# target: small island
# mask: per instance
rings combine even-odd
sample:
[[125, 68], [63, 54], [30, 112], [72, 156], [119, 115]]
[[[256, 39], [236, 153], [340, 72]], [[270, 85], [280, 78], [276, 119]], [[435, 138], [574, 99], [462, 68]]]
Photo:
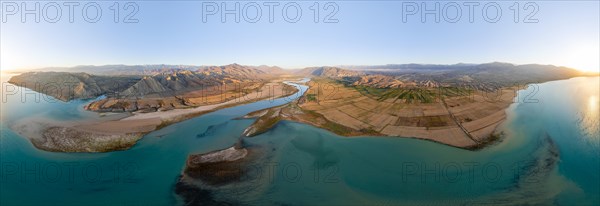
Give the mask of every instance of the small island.
[[[526, 88], [527, 84], [523, 79], [530, 78], [540, 82], [577, 76], [583, 74], [568, 68], [535, 65], [521, 66], [497, 63], [474, 66], [466, 71], [460, 69], [447, 71], [429, 70], [421, 73], [389, 71], [383, 72], [355, 71], [332, 67], [307, 68], [296, 73], [312, 78], [306, 83], [308, 90], [299, 98], [286, 104], [251, 112], [241, 117], [255, 121], [242, 132], [240, 142], [247, 138], [255, 138], [275, 127], [282, 121], [292, 121], [315, 126], [345, 137], [363, 136], [412, 138], [430, 141], [466, 150], [478, 150], [495, 143], [503, 137], [505, 133], [496, 129], [506, 118], [506, 109], [517, 100], [518, 91]], [[186, 204], [217, 204], [210, 194], [210, 189], [234, 183], [242, 183], [250, 163], [267, 155], [256, 152], [251, 152], [238, 145], [225, 149], [207, 153], [195, 154], [188, 156], [184, 170], [176, 185], [176, 193], [182, 197]], [[546, 136], [545, 140], [550, 147], [550, 156], [542, 161], [553, 167], [558, 156], [552, 143]], [[515, 72], [520, 77], [510, 78], [503, 78], [509, 72]], [[446, 67], [464, 67], [464, 64]]]

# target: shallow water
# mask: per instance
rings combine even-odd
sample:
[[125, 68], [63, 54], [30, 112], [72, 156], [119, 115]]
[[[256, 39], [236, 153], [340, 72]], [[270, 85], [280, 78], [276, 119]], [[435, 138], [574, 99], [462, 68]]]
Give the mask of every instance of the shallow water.
[[[508, 119], [498, 128], [507, 134], [503, 141], [479, 151], [468, 151], [432, 142], [405, 138], [358, 137], [354, 138], [341, 137], [321, 129], [293, 122], [282, 122], [270, 131], [252, 138], [243, 138], [247, 144], [263, 153], [248, 181], [211, 189], [215, 199], [228, 202], [254, 204], [391, 204], [473, 203], [562, 204], [600, 204], [600, 148], [598, 102], [600, 94], [598, 77], [573, 79], [537, 84], [519, 92], [518, 100], [508, 110]], [[8, 129], [8, 124], [24, 117], [43, 116], [69, 120], [90, 118], [96, 115], [79, 109], [88, 101], [73, 101], [68, 103], [26, 102], [21, 104], [19, 95], [11, 95], [2, 106], [2, 130], [0, 158], [2, 165], [0, 205], [71, 204], [75, 205], [138, 204], [163, 205], [182, 204], [174, 192], [174, 185], [184, 166], [188, 154], [208, 152], [229, 147], [237, 141], [245, 128], [251, 124], [253, 120], [232, 120], [249, 112], [286, 103], [290, 98], [263, 101], [225, 109], [179, 123], [148, 134], [130, 150], [97, 154], [51, 153], [35, 149], [29, 141]]]

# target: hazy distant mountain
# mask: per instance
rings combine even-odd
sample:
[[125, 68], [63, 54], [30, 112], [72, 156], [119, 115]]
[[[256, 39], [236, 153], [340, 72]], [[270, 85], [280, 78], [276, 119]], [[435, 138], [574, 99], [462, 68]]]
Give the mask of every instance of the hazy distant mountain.
[[255, 67], [249, 66], [244, 66], [237, 64], [229, 64], [231, 65], [219, 66], [214, 66], [198, 69], [197, 72], [207, 77], [216, 77], [234, 79], [258, 79], [266, 77], [268, 73]]
[[[25, 83], [25, 87], [48, 94], [62, 100], [67, 100], [79, 98], [90, 98], [114, 92], [124, 95], [137, 97], [151, 94], [172, 95], [206, 86], [253, 81], [261, 81], [284, 74], [293, 74], [299, 76], [310, 76], [330, 78], [340, 80], [353, 85], [362, 85], [382, 88], [408, 86], [437, 87], [441, 85], [467, 85], [484, 89], [493, 89], [506, 86], [565, 79], [588, 74], [570, 68], [535, 64], [521, 65], [495, 62], [484, 64], [426, 65], [422, 64], [411, 64], [372, 66], [344, 66], [349, 69], [334, 67], [312, 67], [299, 70], [285, 70], [278, 67], [262, 66], [247, 66], [236, 64], [220, 66], [146, 65], [138, 66], [115, 65], [97, 66], [80, 66], [69, 68], [44, 68], [48, 70], [63, 70], [71, 72], [29, 72], [11, 78], [9, 82], [20, 85]], [[35, 87], [37, 83], [42, 85], [63, 84], [68, 82], [75, 85], [71, 94], [68, 90], [46, 91]]]
[[479, 64], [470, 64], [460, 63], [458, 64], [447, 65], [429, 64], [398, 64], [376, 65], [349, 65], [339, 66], [337, 67], [350, 70], [373, 71], [381, 71], [383, 72], [393, 70], [407, 72], [429, 72], [442, 71], [461, 70], [470, 68], [473, 66]]
[[[525, 65], [516, 65], [508, 63], [493, 62], [484, 64], [465, 64], [443, 65], [406, 64], [396, 65], [368, 66], [344, 66], [352, 71], [361, 70], [370, 76], [361, 77], [359, 81], [364, 84], [375, 85], [378, 87], [393, 87], [402, 83], [413, 83], [419, 86], [436, 86], [440, 84], [464, 84], [494, 88], [505, 86], [511, 86], [517, 84], [523, 84], [541, 82], [563, 79], [586, 75], [586, 73], [571, 68], [548, 65], [531, 64]], [[390, 76], [387, 78], [371, 75], [379, 75]]]
[[335, 67], [309, 67], [311, 68], [307, 68], [300, 70], [296, 71], [296, 75], [313, 76], [325, 77], [336, 78], [351, 77], [355, 76], [359, 76], [364, 74], [363, 72], [355, 71], [348, 70]]
[[33, 71], [45, 72], [45, 71], [68, 72], [80, 72], [97, 75], [107, 75], [111, 76], [124, 75], [152, 75], [160, 73], [181, 70], [197, 70], [200, 66], [182, 65], [166, 65], [163, 64], [159, 65], [106, 65], [98, 66], [88, 65], [84, 65], [72, 67], [49, 67], [32, 70]]
[[288, 74], [292, 71], [288, 70], [286, 70], [276, 66], [259, 65], [261, 66], [254, 67], [254, 68], [269, 74], [276, 74], [274, 75], [283, 74]]
[[233, 68], [238, 69], [254, 69], [269, 74], [284, 74], [289, 71], [279, 67], [262, 65], [258, 66], [248, 66], [236, 64], [232, 64], [223, 66], [205, 66], [183, 65], [170, 65], [160, 64], [158, 65], [104, 65], [100, 66], [86, 65], [71, 67], [48, 67], [32, 70], [30, 71], [42, 72], [46, 71], [65, 72], [80, 72], [97, 75], [107, 75], [111, 76], [124, 75], [137, 75], [141, 76], [154, 75], [164, 73], [182, 71], [199, 71], [218, 68], [225, 70]]

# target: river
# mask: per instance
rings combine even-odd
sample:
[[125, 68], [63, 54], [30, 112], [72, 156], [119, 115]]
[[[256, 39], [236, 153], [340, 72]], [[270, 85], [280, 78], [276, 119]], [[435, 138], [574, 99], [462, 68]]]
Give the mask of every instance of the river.
[[[420, 203], [425, 204], [504, 203], [527, 204], [600, 204], [600, 148], [598, 103], [600, 78], [596, 77], [582, 77], [533, 85], [519, 92], [517, 99], [507, 110], [508, 118], [498, 129], [505, 132], [506, 137], [500, 142], [478, 151], [469, 151], [427, 141], [406, 138], [380, 137], [341, 137], [321, 129], [298, 123], [283, 121], [270, 131], [244, 140], [249, 144], [259, 147], [266, 152], [257, 163], [254, 178], [244, 182], [215, 188], [211, 191], [219, 201], [257, 205], [270, 204], [330, 204], [345, 205], [386, 204], [392, 205]], [[22, 118], [38, 116], [72, 120], [94, 118], [95, 114], [80, 109], [89, 101], [79, 100], [66, 103], [60, 102], [34, 101], [35, 91], [22, 102], [21, 95], [7, 95], [2, 105], [2, 117], [0, 151], [1, 172], [0, 205], [38, 205], [42, 204], [77, 205], [175, 205], [183, 203], [174, 192], [174, 186], [185, 165], [188, 154], [203, 153], [231, 147], [253, 120], [236, 119], [246, 113], [287, 103], [306, 90], [306, 86], [294, 85], [302, 90], [291, 97], [261, 101], [220, 110], [169, 126], [148, 134], [130, 150], [104, 153], [54, 153], [37, 150], [29, 141], [10, 130], [8, 125]]]

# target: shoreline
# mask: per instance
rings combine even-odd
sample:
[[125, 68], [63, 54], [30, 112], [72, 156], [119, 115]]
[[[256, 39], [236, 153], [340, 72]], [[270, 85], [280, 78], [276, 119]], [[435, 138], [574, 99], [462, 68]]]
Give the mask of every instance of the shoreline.
[[[464, 146], [455, 145], [451, 143], [438, 140], [434, 138], [429, 138], [409, 136], [392, 136], [370, 131], [353, 130], [347, 127], [343, 129], [350, 129], [345, 133], [343, 133], [331, 128], [316, 124], [313, 122], [300, 118], [277, 118], [275, 122], [272, 122], [266, 125], [261, 125], [260, 118], [265, 116], [255, 116], [250, 114], [240, 118], [247, 119], [255, 119], [254, 123], [245, 129], [243, 136], [252, 138], [253, 137], [259, 135], [277, 127], [278, 124], [283, 121], [287, 121], [300, 124], [304, 124], [330, 132], [341, 137], [350, 138], [404, 138], [428, 141], [456, 148], [469, 150], [471, 151], [475, 151], [483, 149], [490, 145], [493, 145], [504, 138], [504, 131], [497, 132], [497, 128], [507, 119], [505, 118], [493, 125], [493, 132], [488, 136], [490, 137], [481, 140], [472, 145]], [[280, 109], [277, 107], [255, 111], [258, 113], [268, 114], [270, 109]], [[337, 124], [332, 122], [328, 122], [324, 124]], [[335, 125], [339, 127], [344, 125]]]
[[[122, 150], [126, 150], [130, 148], [145, 135], [170, 125], [222, 109], [272, 98], [280, 98], [297, 94], [297, 89], [291, 93], [275, 95], [269, 97], [257, 98], [246, 101], [240, 101], [240, 99], [247, 99], [246, 96], [252, 96], [254, 92], [228, 101], [210, 105], [205, 105], [187, 109], [176, 109], [146, 113], [138, 112], [116, 120], [90, 120], [82, 123], [46, 121], [47, 124], [40, 134], [29, 134], [21, 129], [10, 126], [16, 132], [22, 136], [27, 137], [35, 147], [42, 150], [58, 152], [106, 152]], [[389, 131], [384, 132], [387, 126], [383, 127], [379, 130], [374, 130], [370, 128], [357, 129], [331, 119], [324, 115], [314, 111], [304, 109], [302, 105], [298, 106], [298, 101], [306, 101], [309, 88], [302, 97], [292, 102], [304, 112], [318, 115], [325, 122], [321, 124], [301, 118], [296, 118], [292, 115], [287, 115], [270, 124], [267, 128], [252, 132], [248, 130], [256, 125], [256, 121], [244, 131], [244, 136], [254, 136], [267, 131], [276, 125], [278, 121], [285, 120], [306, 124], [326, 130], [340, 136], [349, 137], [370, 136], [400, 138], [408, 138], [431, 141], [453, 147], [470, 150], [478, 150], [494, 144], [504, 137], [503, 131], [497, 131], [498, 127], [507, 120], [507, 109], [513, 104], [517, 103], [512, 100], [516, 95], [511, 96], [511, 103], [496, 112], [495, 119], [483, 121], [484, 125], [479, 127], [473, 122], [463, 122], [459, 124], [468, 124], [472, 130], [468, 131], [463, 128], [463, 133], [477, 133], [478, 138], [468, 138], [473, 142], [456, 142], [456, 139], [443, 139], [438, 136], [424, 134], [423, 131], [444, 134], [455, 132], [455, 128], [438, 128], [404, 127], [403, 132], [417, 135], [392, 135]], [[63, 133], [72, 134], [65, 139], [76, 139], [83, 136], [89, 139], [111, 139], [117, 142], [115, 146], [108, 148], [58, 149], [46, 146], [49, 138], [57, 136], [51, 133], [56, 132], [58, 128], [62, 128]], [[258, 120], [261, 116], [247, 117], [251, 114], [263, 112], [276, 108], [284, 107], [293, 103], [288, 103], [283, 105], [255, 111], [241, 118], [254, 118]], [[502, 88], [509, 91], [513, 89], [515, 94], [520, 91], [527, 89], [527, 84], [522, 88]], [[112, 112], [106, 112], [108, 118]], [[128, 141], [122, 142], [122, 138]], [[50, 128], [54, 131], [49, 133]], [[100, 116], [106, 113], [99, 113]], [[124, 147], [120, 145], [128, 145]]]
[[260, 101], [272, 98], [282, 98], [296, 94], [299, 90], [285, 91], [282, 89], [277, 89], [265, 96], [261, 95], [264, 87], [271, 86], [275, 84], [284, 84], [277, 82], [270, 82], [264, 86], [260, 91], [256, 91], [237, 98], [216, 104], [200, 106], [188, 109], [177, 109], [147, 113], [135, 113], [129, 116], [114, 120], [101, 120], [67, 121], [58, 121], [43, 117], [35, 117], [23, 119], [9, 126], [14, 131], [21, 136], [26, 137], [36, 148], [47, 151], [56, 152], [85, 152], [89, 153], [102, 152], [109, 152], [129, 149], [133, 146], [145, 135], [170, 125], [222, 109]]
[[[474, 100], [472, 104], [461, 107], [457, 102], [451, 102], [451, 107], [445, 105], [446, 113], [452, 116], [452, 122], [456, 126], [426, 127], [394, 126], [388, 123], [379, 130], [365, 124], [360, 127], [354, 127], [346, 122], [337, 120], [330, 115], [326, 115], [306, 108], [304, 104], [307, 97], [307, 94], [295, 101], [281, 106], [269, 108], [252, 112], [242, 117], [246, 119], [255, 119], [255, 122], [246, 129], [242, 135], [248, 137], [255, 136], [268, 131], [276, 126], [279, 121], [289, 121], [309, 125], [326, 130], [340, 136], [347, 137], [369, 136], [376, 137], [409, 138], [429, 141], [449, 146], [473, 151], [482, 149], [503, 139], [505, 135], [504, 131], [498, 131], [498, 129], [507, 119], [507, 110], [511, 105], [515, 104], [514, 98], [517, 97], [517, 92], [524, 90], [520, 88], [509, 87], [511, 88], [502, 88], [503, 93], [500, 97], [497, 102], [479, 102]], [[485, 109], [489, 114], [474, 120], [464, 121], [464, 111], [471, 111], [478, 107], [482, 107], [484, 103], [488, 106], [495, 105], [494, 109]], [[391, 130], [387, 128], [391, 126], [400, 130]], [[454, 114], [458, 114], [460, 118], [455, 117]], [[346, 112], [340, 111], [348, 116]]]

